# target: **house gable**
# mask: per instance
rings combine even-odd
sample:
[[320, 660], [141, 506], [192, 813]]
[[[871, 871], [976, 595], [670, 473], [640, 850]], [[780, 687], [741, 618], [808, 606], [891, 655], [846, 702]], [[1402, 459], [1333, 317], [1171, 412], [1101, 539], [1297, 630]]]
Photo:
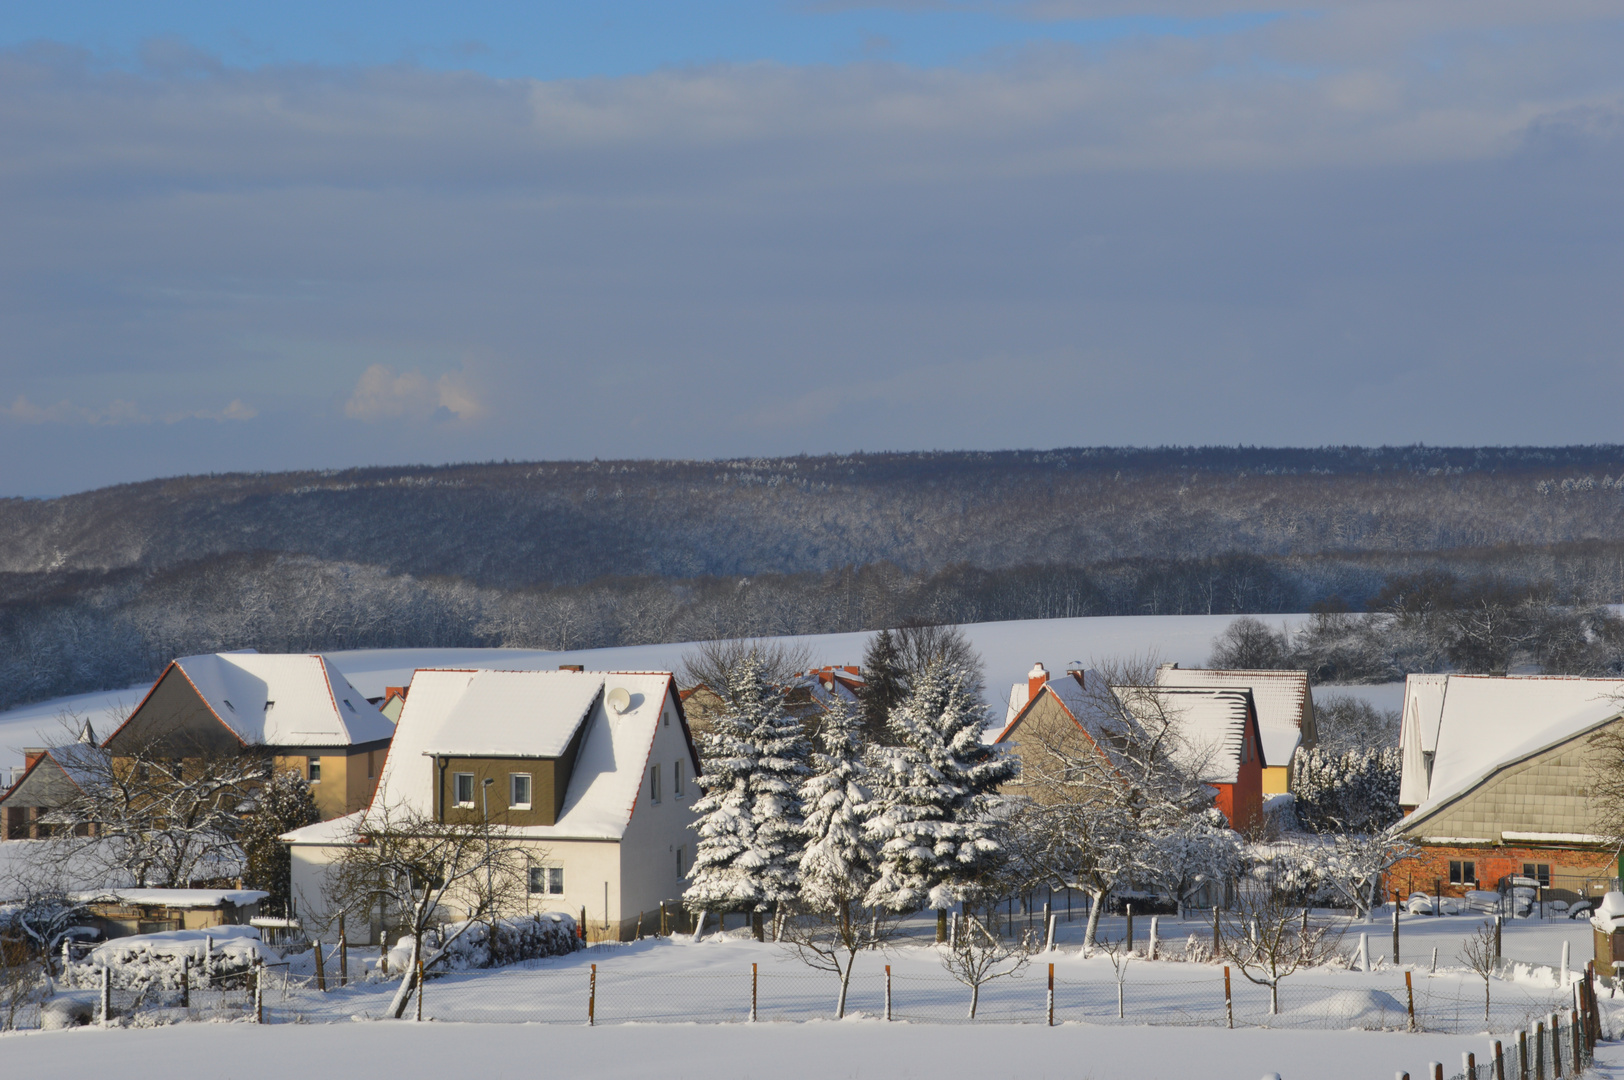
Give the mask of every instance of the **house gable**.
[[116, 756], [128, 756], [140, 751], [180, 757], [237, 753], [245, 744], [216, 713], [178, 665], [172, 662], [136, 709], [103, 745]]
[[1404, 831], [1413, 838], [1469, 839], [1500, 843], [1511, 833], [1517, 841], [1540, 837], [1554, 842], [1564, 837], [1575, 843], [1587, 842], [1597, 827], [1591, 805], [1590, 784], [1603, 753], [1595, 744], [1603, 732], [1624, 726], [1624, 718], [1617, 717], [1500, 767], [1483, 780], [1445, 802], [1405, 821]]

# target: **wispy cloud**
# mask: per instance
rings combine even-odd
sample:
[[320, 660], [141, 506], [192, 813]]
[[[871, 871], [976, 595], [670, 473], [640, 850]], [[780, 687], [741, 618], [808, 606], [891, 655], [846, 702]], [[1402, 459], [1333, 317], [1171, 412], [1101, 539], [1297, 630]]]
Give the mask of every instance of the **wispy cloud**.
[[346, 416], [368, 422], [401, 419], [450, 421], [475, 419], [483, 413], [484, 409], [466, 374], [460, 371], [449, 371], [432, 380], [422, 372], [411, 370], [398, 373], [386, 365], [374, 364], [363, 372], [345, 405]]

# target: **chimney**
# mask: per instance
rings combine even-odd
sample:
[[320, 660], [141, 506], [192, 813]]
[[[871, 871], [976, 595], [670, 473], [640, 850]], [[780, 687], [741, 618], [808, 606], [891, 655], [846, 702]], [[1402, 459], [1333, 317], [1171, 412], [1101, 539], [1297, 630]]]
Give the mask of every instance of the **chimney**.
[[1049, 674], [1041, 662], [1037, 662], [1028, 674], [1028, 701], [1033, 700], [1039, 693], [1049, 680]]
[[31, 767], [45, 755], [46, 751], [43, 749], [35, 749], [31, 748], [24, 751], [25, 762], [24, 771]]

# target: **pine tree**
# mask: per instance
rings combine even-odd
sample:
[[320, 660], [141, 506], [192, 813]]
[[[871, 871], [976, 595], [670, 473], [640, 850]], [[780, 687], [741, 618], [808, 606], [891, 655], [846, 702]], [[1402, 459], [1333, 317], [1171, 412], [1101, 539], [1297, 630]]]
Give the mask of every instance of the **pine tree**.
[[859, 697], [866, 741], [871, 745], [882, 745], [891, 741], [889, 718], [891, 713], [906, 697], [906, 678], [893, 634], [887, 629], [882, 629], [870, 640], [862, 662], [864, 684]]
[[716, 718], [713, 731], [702, 736], [703, 772], [696, 780], [706, 793], [695, 805], [699, 836], [690, 886], [683, 897], [691, 911], [763, 911], [794, 897], [802, 826], [799, 787], [807, 773], [805, 732], [799, 722], [784, 710], [782, 692], [768, 683], [761, 665], [753, 656], [742, 661], [735, 670], [729, 688], [730, 705]]
[[287, 910], [291, 887], [291, 862], [288, 846], [278, 839], [283, 833], [318, 822], [320, 815], [305, 779], [297, 770], [276, 771], [254, 795], [252, 809], [244, 815], [238, 841], [245, 855], [244, 885], [268, 892], [266, 910]]
[[917, 678], [909, 698], [891, 713], [891, 728], [901, 745], [882, 752], [873, 775], [878, 812], [868, 824], [869, 835], [879, 844], [879, 875], [868, 894], [868, 902], [896, 912], [931, 907], [943, 912], [957, 902], [975, 897], [1006, 858], [999, 815], [1004, 803], [996, 788], [1019, 773], [1018, 761], [982, 743], [985, 707], [966, 691], [964, 674], [939, 663], [929, 665]]
[[819, 738], [823, 752], [813, 755], [813, 773], [801, 785], [800, 796], [805, 815], [804, 832], [805, 846], [799, 861], [799, 888], [802, 905], [814, 911], [846, 913], [851, 903], [860, 902], [876, 877], [876, 851], [864, 828], [871, 813], [859, 719], [849, 713], [843, 701], [836, 697], [826, 713]]

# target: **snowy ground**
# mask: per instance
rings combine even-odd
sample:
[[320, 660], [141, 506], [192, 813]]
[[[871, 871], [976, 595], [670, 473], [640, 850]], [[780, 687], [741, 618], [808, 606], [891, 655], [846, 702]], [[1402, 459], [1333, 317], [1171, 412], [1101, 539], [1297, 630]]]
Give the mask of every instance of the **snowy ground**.
[[327, 1026], [188, 1025], [152, 1030], [79, 1030], [0, 1036], [0, 1065], [12, 1076], [115, 1076], [122, 1080], [175, 1080], [176, 1076], [238, 1080], [274, 1080], [385, 1075], [398, 1080], [477, 1074], [495, 1080], [540, 1076], [615, 1080], [945, 1080], [951, 1078], [1042, 1080], [1250, 1080], [1276, 1072], [1285, 1080], [1388, 1080], [1400, 1069], [1422, 1077], [1428, 1060], [1442, 1061], [1458, 1072], [1462, 1051], [1485, 1052], [1487, 1040], [1436, 1035], [1241, 1030], [1056, 1027], [947, 1027], [851, 1020], [799, 1025], [623, 1025], [588, 1028], [389, 1022]]
[[[1023, 680], [1035, 660], [1058, 672], [1074, 660], [1085, 663], [1111, 657], [1151, 656], [1189, 666], [1205, 664], [1213, 640], [1235, 616], [1103, 617], [966, 624], [963, 629], [986, 663], [988, 701], [995, 720], [1002, 722], [1010, 685]], [[567, 652], [508, 649], [415, 649], [342, 651], [328, 654], [349, 680], [368, 697], [382, 696], [385, 686], [407, 684], [418, 667], [483, 665], [522, 668], [550, 668], [574, 662], [599, 670], [675, 670], [694, 644], [686, 642]], [[120, 690], [49, 700], [0, 713], [0, 782], [8, 768], [21, 766], [23, 747], [55, 744], [64, 740], [63, 717], [89, 718], [103, 737], [111, 731], [116, 715], [135, 706], [150, 687], [143, 685]], [[816, 663], [860, 663], [869, 632], [789, 638], [809, 645]], [[1348, 692], [1367, 698], [1383, 709], [1397, 709], [1402, 701], [1402, 684], [1371, 687], [1317, 687], [1315, 693]], [[1270, 625], [1296, 626], [1306, 615], [1266, 616]]]

